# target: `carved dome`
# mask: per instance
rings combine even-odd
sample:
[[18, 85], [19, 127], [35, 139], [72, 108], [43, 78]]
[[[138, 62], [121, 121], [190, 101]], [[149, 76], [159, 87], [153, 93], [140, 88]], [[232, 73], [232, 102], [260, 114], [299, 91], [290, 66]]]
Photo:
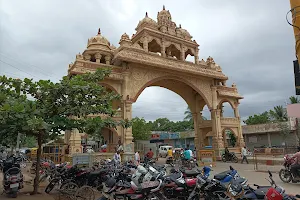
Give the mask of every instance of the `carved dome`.
[[192, 39], [192, 37], [189, 32], [185, 29], [182, 28], [180, 24], [179, 26], [180, 27], [176, 29], [177, 36], [185, 39], [190, 40]]
[[109, 47], [110, 46], [110, 42], [104, 37], [101, 35], [100, 28], [98, 30], [98, 34], [96, 36], [92, 37], [89, 40], [88, 38], [88, 42], [87, 46], [88, 48], [92, 46], [96, 47], [96, 46], [100, 47], [98, 46], [105, 46]]
[[154, 20], [148, 17], [148, 13], [146, 12], [145, 18], [143, 20], [139, 21], [138, 26], [137, 24], [136, 30], [138, 31], [139, 28], [143, 26], [144, 27], [146, 27], [156, 29], [158, 28], [157, 22]]
[[163, 6], [163, 10], [159, 12], [158, 13], [157, 17], [158, 25], [161, 26], [169, 26], [172, 21], [172, 18], [170, 13], [169, 10], [165, 10], [165, 6]]

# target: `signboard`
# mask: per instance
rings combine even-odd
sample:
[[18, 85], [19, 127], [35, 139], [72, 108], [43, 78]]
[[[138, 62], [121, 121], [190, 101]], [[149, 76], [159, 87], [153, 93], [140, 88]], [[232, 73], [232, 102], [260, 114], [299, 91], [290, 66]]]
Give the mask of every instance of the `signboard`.
[[79, 155], [74, 154], [72, 158], [72, 162], [74, 166], [75, 164], [82, 165], [89, 165], [90, 161], [90, 155], [88, 154], [77, 154]]
[[214, 150], [199, 150], [199, 155], [198, 153], [200, 160], [200, 165], [205, 166], [206, 166], [210, 165], [215, 166], [216, 161], [215, 152]]

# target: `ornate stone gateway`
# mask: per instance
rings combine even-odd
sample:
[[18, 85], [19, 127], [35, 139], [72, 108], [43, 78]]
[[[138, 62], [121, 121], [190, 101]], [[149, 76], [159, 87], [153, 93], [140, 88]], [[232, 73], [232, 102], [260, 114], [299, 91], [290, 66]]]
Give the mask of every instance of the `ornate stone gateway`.
[[[238, 147], [244, 144], [241, 128], [238, 108], [239, 100], [243, 98], [239, 95], [235, 83], [230, 87], [225, 85], [228, 77], [223, 74], [220, 66], [216, 64], [213, 58], [209, 57], [205, 60], [199, 60], [199, 46], [186, 29], [182, 29], [181, 25], [177, 26], [172, 20], [170, 12], [164, 8], [157, 15], [157, 22], [146, 15], [138, 24], [136, 28], [136, 33], [130, 38], [125, 32], [121, 37], [118, 48], [114, 47], [106, 38], [102, 36], [99, 28], [98, 34], [88, 40], [87, 49], [81, 54], [77, 54], [75, 62], [69, 65], [68, 71], [69, 75], [91, 72], [98, 68], [103, 68], [112, 67], [112, 72], [110, 76], [101, 83], [110, 90], [114, 91], [122, 95], [122, 101], [118, 102], [114, 102], [114, 108], [118, 109], [118, 117], [124, 119], [132, 119], [132, 103], [134, 103], [145, 88], [151, 86], [158, 86], [166, 88], [180, 95], [187, 103], [193, 114], [195, 134], [195, 146], [200, 149], [209, 144], [209, 140], [212, 141], [212, 145], [218, 154], [224, 148], [226, 137], [223, 139], [224, 129], [229, 129], [236, 135]], [[121, 127], [117, 129], [117, 133], [124, 145], [125, 152], [133, 152], [133, 144], [132, 129], [122, 129]], [[223, 113], [222, 106], [223, 102], [229, 102], [234, 110], [235, 117], [231, 118], [223, 118], [222, 113]], [[211, 120], [203, 120], [201, 114], [202, 109], [206, 104], [211, 112]], [[194, 57], [193, 61], [186, 59], [191, 56]]]

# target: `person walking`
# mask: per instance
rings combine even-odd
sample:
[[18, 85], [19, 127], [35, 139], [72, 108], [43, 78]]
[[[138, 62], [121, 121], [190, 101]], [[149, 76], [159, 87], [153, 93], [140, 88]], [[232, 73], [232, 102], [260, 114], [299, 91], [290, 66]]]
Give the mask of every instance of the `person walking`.
[[247, 163], [248, 165], [249, 163], [247, 159], [247, 155], [248, 153], [246, 147], [243, 147], [241, 152], [242, 156], [242, 161], [241, 162], [243, 165], [244, 159]]

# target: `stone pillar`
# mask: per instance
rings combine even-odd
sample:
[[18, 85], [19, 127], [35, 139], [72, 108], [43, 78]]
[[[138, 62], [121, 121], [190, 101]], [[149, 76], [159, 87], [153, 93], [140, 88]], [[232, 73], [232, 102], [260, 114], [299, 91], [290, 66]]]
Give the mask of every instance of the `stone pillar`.
[[198, 151], [200, 148], [200, 144], [198, 132], [199, 128], [198, 117], [197, 113], [192, 113], [193, 120], [194, 124], [194, 129], [195, 135], [194, 142], [195, 146], [197, 149]]
[[96, 61], [96, 63], [100, 63], [100, 62], [102, 55], [100, 53], [96, 53], [95, 55]]
[[146, 52], [148, 52], [148, 38], [145, 36], [143, 40], [143, 47]]
[[180, 60], [185, 61], [185, 48], [182, 46], [180, 54]]
[[107, 55], [109, 56], [105, 56], [105, 60], [107, 65], [110, 65], [111, 60], [111, 56]]
[[199, 51], [197, 47], [194, 57], [195, 61], [195, 64], [199, 64], [199, 54], [198, 56]]
[[218, 102], [217, 95], [217, 88], [216, 86], [212, 86], [211, 88], [212, 92], [212, 106], [211, 113], [212, 127], [212, 131], [214, 135], [213, 138], [213, 149], [215, 150], [217, 159], [220, 159], [222, 153], [224, 149], [224, 144], [221, 127], [221, 116], [220, 114], [221, 110], [219, 109], [217, 109]]
[[234, 109], [234, 112], [235, 116], [238, 120], [238, 127], [237, 132], [238, 130], [237, 137], [237, 143], [238, 147], [242, 147], [245, 146], [245, 142], [243, 137], [242, 130], [241, 121], [239, 113], [238, 105], [237, 103]]
[[166, 52], [165, 43], [166, 42], [162, 41], [161, 51], [161, 55], [162, 57], [166, 57]]
[[[132, 127], [125, 129], [124, 147], [124, 153], [123, 157], [124, 161], [133, 160], [134, 152], [134, 146], [132, 132]], [[128, 101], [126, 101], [125, 104], [125, 114], [124, 118], [130, 120], [132, 119], [132, 102]]]
[[78, 153], [82, 153], [82, 149], [83, 151], [81, 144], [81, 135], [78, 130], [79, 129], [73, 129], [71, 132], [70, 138], [69, 141], [70, 148], [69, 151], [70, 151], [69, 153], [70, 155]]

